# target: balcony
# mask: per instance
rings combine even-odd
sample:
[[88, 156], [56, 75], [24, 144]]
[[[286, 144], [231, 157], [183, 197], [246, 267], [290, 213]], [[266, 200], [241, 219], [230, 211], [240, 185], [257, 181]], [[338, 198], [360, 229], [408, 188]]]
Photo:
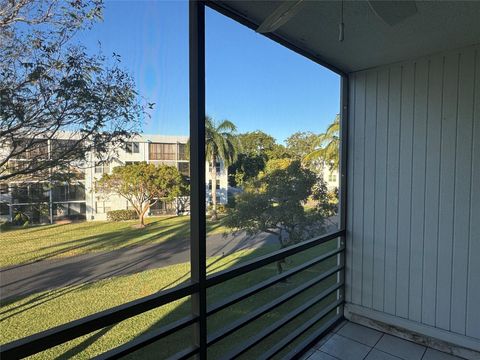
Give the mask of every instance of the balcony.
[[[162, 307], [182, 303], [171, 316], [166, 316], [146, 332], [99, 355], [97, 359], [138, 358], [200, 359], [213, 358], [343, 360], [377, 359], [432, 360], [480, 359], [480, 226], [480, 58], [480, 3], [454, 3], [404, 2], [410, 9], [390, 11], [374, 2], [337, 2], [291, 2], [304, 7], [302, 11], [282, 8], [279, 15], [294, 17], [275, 28], [282, 20], [272, 21], [278, 5], [273, 2], [229, 1], [190, 2], [190, 151], [191, 201], [190, 279], [170, 288], [70, 322], [1, 346], [2, 359], [14, 359], [33, 355], [93, 333], [99, 337], [112, 326]], [[251, 28], [264, 33], [267, 37], [341, 75], [340, 215], [338, 228], [287, 247], [250, 258], [214, 273], [207, 263], [207, 223], [205, 213], [205, 7], [213, 9]], [[290, 265], [285, 271], [277, 271], [277, 265], [287, 260]], [[172, 153], [162, 148], [152, 153]]]

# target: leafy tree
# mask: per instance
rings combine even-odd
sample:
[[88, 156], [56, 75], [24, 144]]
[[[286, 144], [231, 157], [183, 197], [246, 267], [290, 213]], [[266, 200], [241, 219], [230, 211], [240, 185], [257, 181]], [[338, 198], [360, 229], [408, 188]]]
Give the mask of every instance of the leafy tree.
[[242, 153], [250, 155], [255, 155], [266, 156], [266, 152], [272, 151], [275, 147], [276, 143], [275, 139], [271, 136], [260, 130], [255, 130], [257, 131], [243, 133], [238, 136], [240, 141], [242, 145]]
[[183, 213], [184, 213], [189, 210], [190, 204], [190, 178], [187, 176], [182, 174], [181, 176], [182, 180], [181, 180], [179, 188], [179, 192], [177, 200], [177, 215]]
[[242, 146], [242, 152], [238, 156], [237, 160], [229, 167], [229, 184], [232, 186], [242, 186], [244, 183], [256, 178], [261, 171], [263, 171], [266, 163], [278, 146], [275, 139], [271, 136], [262, 131], [258, 130], [251, 132], [247, 132], [239, 135], [238, 137]]
[[338, 114], [331, 125], [330, 124], [325, 133], [319, 135], [314, 145], [314, 149], [306, 155], [302, 160], [306, 163], [317, 160], [329, 165], [331, 170], [337, 170], [339, 167], [339, 160], [340, 138], [339, 134], [340, 128], [340, 118]]
[[[107, 151], [138, 130], [147, 108], [154, 104], [144, 104], [137, 93], [132, 77], [120, 68], [120, 57], [115, 54], [111, 62], [101, 53], [92, 55], [82, 46], [74, 41], [74, 36], [80, 31], [87, 30], [102, 17], [102, 0], [72, 0], [68, 1], [48, 0], [0, 0], [0, 181], [39, 174], [43, 177], [46, 172], [58, 174], [74, 165], [78, 167], [89, 153], [93, 152], [103, 160], [112, 155]], [[12, 159], [25, 156], [30, 159], [19, 166]], [[44, 153], [50, 139], [51, 152]]]
[[288, 148], [281, 144], [275, 144], [272, 149], [266, 151], [267, 158], [270, 159], [280, 159], [293, 158], [292, 154]]
[[242, 186], [244, 183], [256, 178], [261, 171], [265, 168], [265, 156], [254, 154], [248, 154], [240, 153], [237, 159], [228, 169], [229, 185], [234, 186]]
[[145, 162], [140, 163], [115, 167], [111, 174], [104, 174], [101, 179], [96, 182], [96, 191], [103, 196], [108, 196], [111, 194], [116, 194], [126, 199], [132, 206], [138, 215], [141, 227], [145, 226], [144, 221], [144, 217], [151, 206], [161, 200], [166, 201], [173, 201], [181, 192], [182, 177], [177, 168], [173, 166], [148, 164]]
[[216, 165], [217, 161], [222, 160], [225, 166], [227, 167], [235, 162], [241, 147], [241, 145], [236, 134], [237, 129], [234, 123], [228, 120], [224, 120], [217, 124], [211, 117], [207, 116], [205, 120], [205, 128], [206, 158], [210, 161], [211, 167], [212, 193], [212, 219], [217, 220], [217, 205], [216, 182], [217, 176]]
[[273, 159], [269, 160], [266, 164], [265, 171], [267, 174], [272, 173], [278, 170], [283, 170], [287, 169], [291, 165], [294, 160], [290, 158], [281, 158], [279, 159]]
[[311, 132], [296, 132], [287, 138], [286, 141], [288, 151], [289, 151], [294, 159], [300, 160], [304, 158], [307, 154], [311, 153], [314, 149], [315, 145], [318, 141], [318, 135]]
[[[236, 197], [236, 207], [232, 209], [224, 222], [233, 232], [244, 231], [250, 236], [263, 232], [270, 233], [276, 237], [281, 248], [285, 247], [293, 243], [301, 241], [318, 233], [323, 227], [323, 215], [316, 211], [307, 212], [303, 205], [312, 194], [313, 189], [318, 180], [317, 175], [310, 170], [301, 166], [300, 161], [290, 161], [264, 174], [250, 187]], [[278, 262], [278, 271], [282, 272], [282, 263]]]

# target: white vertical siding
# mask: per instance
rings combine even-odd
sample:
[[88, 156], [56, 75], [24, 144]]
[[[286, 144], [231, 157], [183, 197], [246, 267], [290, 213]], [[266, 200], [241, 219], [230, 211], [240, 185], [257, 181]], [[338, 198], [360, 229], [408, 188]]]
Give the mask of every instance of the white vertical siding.
[[348, 211], [347, 220], [347, 301], [353, 304], [480, 340], [480, 46], [468, 48], [394, 65], [385, 66], [351, 74], [350, 98]]

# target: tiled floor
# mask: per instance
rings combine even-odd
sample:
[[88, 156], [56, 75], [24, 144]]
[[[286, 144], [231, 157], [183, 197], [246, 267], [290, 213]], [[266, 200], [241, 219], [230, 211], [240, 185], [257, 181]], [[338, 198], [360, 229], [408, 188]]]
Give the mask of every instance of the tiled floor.
[[312, 349], [302, 359], [315, 360], [401, 360], [461, 360], [461, 358], [457, 357], [393, 336], [359, 325], [345, 321], [327, 335]]

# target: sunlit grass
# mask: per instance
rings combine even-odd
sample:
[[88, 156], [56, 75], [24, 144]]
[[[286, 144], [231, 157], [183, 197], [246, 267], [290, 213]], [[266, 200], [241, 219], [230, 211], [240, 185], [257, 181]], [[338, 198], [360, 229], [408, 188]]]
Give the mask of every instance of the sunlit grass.
[[[0, 267], [4, 267], [41, 260], [73, 256], [95, 252], [110, 251], [134, 245], [144, 245], [158, 243], [171, 240], [189, 239], [189, 216], [172, 216], [170, 217], [156, 217], [146, 218], [146, 228], [135, 228], [136, 221], [113, 222], [103, 221], [82, 222], [66, 224], [45, 225], [26, 228], [15, 228], [7, 231], [3, 230], [0, 236]], [[220, 221], [207, 223], [209, 234], [221, 233], [226, 230]]]

